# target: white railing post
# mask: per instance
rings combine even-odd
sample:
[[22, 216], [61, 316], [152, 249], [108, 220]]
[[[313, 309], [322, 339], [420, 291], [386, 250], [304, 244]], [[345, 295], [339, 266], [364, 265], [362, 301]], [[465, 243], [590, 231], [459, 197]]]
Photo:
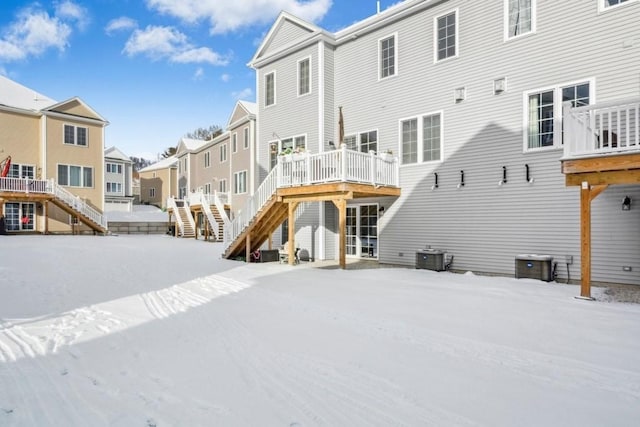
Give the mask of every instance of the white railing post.
[[311, 184], [311, 177], [312, 173], [311, 168], [311, 157], [308, 152], [304, 152], [305, 160], [305, 170], [306, 168], [305, 175], [306, 179], [305, 180], [306, 184], [309, 185]]
[[341, 179], [339, 179], [343, 182], [346, 182], [347, 174], [347, 162], [348, 164], [347, 155], [347, 149], [346, 144], [342, 144], [341, 147]]
[[375, 186], [377, 183], [377, 171], [376, 173], [377, 168], [377, 164], [376, 160], [377, 160], [375, 151], [371, 150], [369, 151], [370, 159], [370, 174], [371, 174], [370, 178], [371, 184]]

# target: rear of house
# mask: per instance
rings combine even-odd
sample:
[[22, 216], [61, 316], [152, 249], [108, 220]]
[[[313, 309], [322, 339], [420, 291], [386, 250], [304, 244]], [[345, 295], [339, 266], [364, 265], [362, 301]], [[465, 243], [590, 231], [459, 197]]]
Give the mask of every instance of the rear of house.
[[11, 232], [31, 232], [54, 233], [106, 231], [106, 222], [102, 216], [104, 205], [104, 129], [109, 123], [78, 97], [58, 103], [0, 75], [1, 98], [0, 103], [0, 147], [5, 157], [10, 157], [11, 165], [7, 177], [3, 178], [0, 194], [7, 229]]
[[[409, 0], [333, 34], [286, 14], [281, 14], [251, 63], [257, 74], [258, 100], [258, 165], [263, 178], [273, 165], [273, 153], [301, 144], [313, 152], [330, 151], [339, 140], [359, 151], [393, 152], [400, 161], [401, 197], [350, 202], [347, 214], [347, 255], [371, 258], [387, 263], [415, 265], [415, 252], [430, 246], [454, 254], [454, 270], [513, 275], [515, 257], [520, 254], [547, 254], [558, 263], [558, 279], [580, 279], [580, 189], [566, 185], [560, 162], [563, 157], [563, 103], [578, 106], [640, 98], [640, 42], [635, 35], [640, 17], [640, 2], [606, 0], [554, 2], [524, 1], [482, 2]], [[640, 283], [640, 248], [639, 209], [621, 210], [621, 200], [640, 198], [638, 185], [609, 186], [592, 204], [592, 275], [595, 282]], [[296, 223], [296, 244], [310, 248], [319, 259], [335, 259], [338, 243], [336, 207], [326, 201], [308, 209]], [[339, 111], [343, 113], [344, 137], [340, 136]]]

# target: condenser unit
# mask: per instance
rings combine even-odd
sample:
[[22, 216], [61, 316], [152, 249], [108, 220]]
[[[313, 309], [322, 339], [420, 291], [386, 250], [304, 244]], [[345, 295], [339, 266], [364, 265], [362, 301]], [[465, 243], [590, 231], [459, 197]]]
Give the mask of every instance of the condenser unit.
[[515, 278], [530, 278], [549, 282], [554, 280], [553, 267], [553, 257], [548, 255], [526, 254], [516, 255], [515, 262]]
[[416, 260], [415, 269], [426, 269], [436, 271], [445, 271], [445, 255], [444, 251], [435, 249], [424, 249], [416, 252]]

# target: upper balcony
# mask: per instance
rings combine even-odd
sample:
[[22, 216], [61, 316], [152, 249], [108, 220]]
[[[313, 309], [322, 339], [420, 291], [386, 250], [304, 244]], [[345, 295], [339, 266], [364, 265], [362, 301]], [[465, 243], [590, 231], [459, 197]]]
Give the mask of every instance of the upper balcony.
[[609, 184], [625, 184], [640, 183], [640, 112], [640, 99], [590, 105], [582, 107], [570, 108], [570, 104], [565, 106], [563, 135], [564, 145], [564, 155], [562, 161], [562, 171], [566, 176], [567, 185], [579, 185], [583, 182], [588, 182], [592, 185]]

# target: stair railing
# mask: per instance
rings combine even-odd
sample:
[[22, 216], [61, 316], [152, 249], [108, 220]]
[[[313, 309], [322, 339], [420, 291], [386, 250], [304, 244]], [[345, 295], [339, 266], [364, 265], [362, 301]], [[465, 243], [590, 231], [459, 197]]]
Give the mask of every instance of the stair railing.
[[89, 205], [78, 196], [71, 193], [62, 187], [58, 185], [51, 179], [48, 186], [51, 190], [51, 193], [59, 200], [63, 202], [82, 215], [96, 224], [100, 225], [103, 229], [107, 230], [107, 221], [104, 215]]
[[225, 225], [225, 236], [224, 245], [226, 250], [245, 229], [250, 223], [256, 214], [267, 202], [275, 193], [278, 182], [278, 168], [273, 168], [254, 193], [246, 202], [243, 209], [239, 212], [229, 226]]
[[178, 230], [180, 235], [184, 235], [184, 224], [181, 217], [179, 213], [179, 210], [176, 201], [174, 197], [169, 197], [167, 200], [167, 208], [173, 210], [174, 215], [176, 219], [176, 223], [178, 227]]
[[202, 207], [202, 211], [203, 211], [213, 233], [216, 240], [220, 239], [219, 238], [219, 227], [218, 223], [213, 214], [210, 208], [211, 198], [210, 200], [210, 195], [199, 192], [199, 198], [200, 198], [199, 202]]

